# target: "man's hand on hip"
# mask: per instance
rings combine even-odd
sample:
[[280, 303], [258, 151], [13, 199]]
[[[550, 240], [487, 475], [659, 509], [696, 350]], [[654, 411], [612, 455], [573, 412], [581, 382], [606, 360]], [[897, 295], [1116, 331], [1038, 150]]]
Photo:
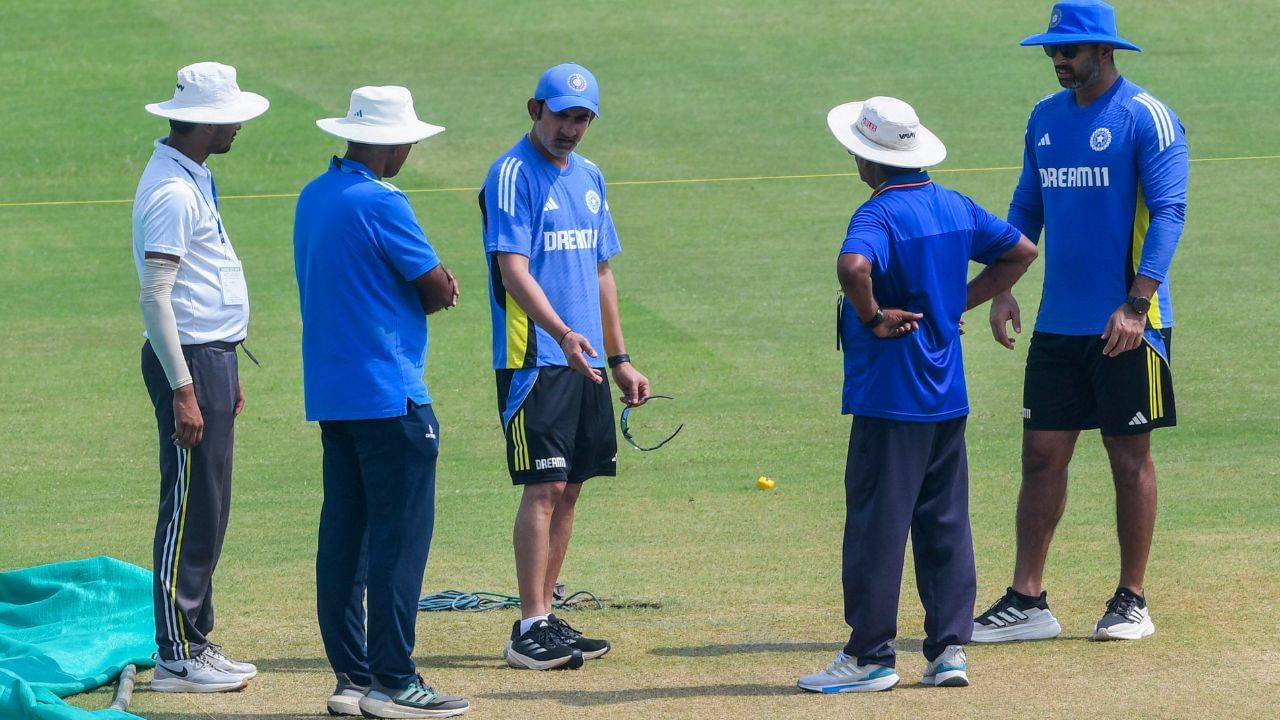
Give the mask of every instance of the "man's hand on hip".
[[919, 321], [925, 318], [923, 314], [896, 308], [881, 308], [884, 317], [872, 330], [873, 334], [882, 339], [888, 339], [901, 337], [919, 328]]
[[1103, 349], [1103, 354], [1109, 357], [1115, 357], [1140, 346], [1145, 332], [1147, 320], [1146, 316], [1136, 312], [1126, 303], [1115, 310], [1109, 319], [1107, 326], [1101, 338], [1107, 342]]
[[204, 424], [202, 414], [199, 408], [194, 389], [194, 382], [173, 390], [173, 409], [175, 421], [175, 431], [171, 437], [180, 448], [189, 449], [199, 445], [202, 439]]

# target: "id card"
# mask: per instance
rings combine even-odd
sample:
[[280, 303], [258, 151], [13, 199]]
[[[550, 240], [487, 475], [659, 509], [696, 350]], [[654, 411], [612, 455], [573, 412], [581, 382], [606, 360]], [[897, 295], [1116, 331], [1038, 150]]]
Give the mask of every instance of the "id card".
[[224, 305], [247, 305], [247, 287], [244, 276], [243, 269], [240, 265], [229, 265], [225, 266], [219, 266], [218, 270]]

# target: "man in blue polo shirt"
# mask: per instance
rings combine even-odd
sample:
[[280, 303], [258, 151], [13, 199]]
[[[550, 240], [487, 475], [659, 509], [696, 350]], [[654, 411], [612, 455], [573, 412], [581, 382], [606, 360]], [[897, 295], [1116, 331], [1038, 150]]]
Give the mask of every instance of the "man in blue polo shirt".
[[324, 498], [321, 514], [316, 569], [318, 619], [327, 656], [338, 680], [328, 704], [330, 714], [386, 718], [446, 717], [466, 712], [470, 706], [464, 698], [437, 694], [417, 672], [412, 657], [417, 609], [434, 523], [436, 463], [441, 433], [423, 377], [428, 341], [426, 315], [455, 305], [459, 288], [426, 238], [405, 195], [384, 179], [397, 175], [414, 144], [445, 129], [418, 121], [408, 89], [391, 86], [358, 88], [352, 94], [347, 117], [317, 120], [320, 129], [348, 141], [345, 157], [331, 159], [328, 170], [305, 187], [298, 200], [294, 234], [295, 266], [301, 302], [304, 382], [307, 420], [321, 422]]
[[[853, 215], [836, 269], [844, 295], [838, 320], [845, 370], [842, 412], [854, 415], [846, 462], [846, 519], [843, 556], [845, 619], [853, 631], [846, 646], [824, 670], [799, 679], [801, 689], [825, 693], [881, 691], [899, 683], [893, 645], [906, 540], [911, 535], [919, 593], [926, 612], [923, 683], [935, 686], [961, 686], [969, 684], [963, 645], [969, 641], [976, 582], [969, 517], [965, 424], [969, 412], [959, 334], [962, 313], [1012, 286], [1036, 257], [1035, 247], [1018, 231], [961, 194], [936, 185], [922, 169], [943, 161], [946, 148], [919, 120], [910, 105], [893, 98], [877, 97], [836, 107], [828, 115], [829, 129], [856, 159], [860, 177], [875, 192]], [[970, 260], [988, 265], [966, 284]]]
[[[1017, 507], [1017, 547], [1012, 582], [1004, 596], [974, 620], [974, 642], [1048, 639], [1062, 630], [1049, 608], [1043, 582], [1051, 539], [1066, 506], [1068, 467], [1081, 430], [1098, 429], [1110, 462], [1115, 492], [1120, 565], [1117, 587], [1092, 631], [1094, 640], [1137, 640], [1156, 632], [1146, 602], [1144, 583], [1156, 516], [1156, 474], [1151, 452], [1151, 430], [1177, 424], [1170, 359], [1173, 314], [1168, 272], [1184, 225], [1189, 164], [1186, 134], [1176, 114], [1147, 91], [1119, 75], [1114, 59], [1116, 49], [1140, 50], [1118, 35], [1114, 10], [1101, 0], [1069, 0], [1053, 6], [1046, 32], [1025, 38], [1020, 44], [1044, 47], [1063, 90], [1040, 101], [1032, 110], [1025, 133], [1023, 170], [1010, 206], [1008, 220], [1033, 240], [1044, 230], [1045, 264], [1044, 289], [1027, 358], [1023, 409], [1022, 484]], [[1004, 293], [993, 300], [990, 318], [995, 340], [1012, 348], [1005, 323], [1020, 331], [1020, 310], [1011, 293]]]
[[577, 501], [586, 479], [616, 474], [617, 447], [606, 362], [626, 404], [641, 405], [649, 395], [649, 381], [633, 367], [622, 334], [614, 275], [608, 261], [621, 250], [610, 212], [601, 170], [574, 150], [599, 112], [599, 92], [595, 77], [583, 66], [566, 62], [545, 71], [526, 106], [533, 128], [492, 164], [480, 195], [484, 245], [489, 264], [490, 302], [499, 411], [507, 443], [507, 464], [512, 483], [523, 487], [513, 535], [522, 618], [514, 623], [503, 657], [511, 667], [532, 669], [575, 668], [610, 651], [608, 641], [588, 638], [550, 612], [554, 587], [569, 544]]

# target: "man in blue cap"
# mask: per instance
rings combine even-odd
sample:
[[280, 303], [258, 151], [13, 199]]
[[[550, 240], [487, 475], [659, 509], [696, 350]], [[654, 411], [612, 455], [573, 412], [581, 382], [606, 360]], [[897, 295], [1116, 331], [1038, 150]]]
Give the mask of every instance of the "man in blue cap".
[[599, 113], [599, 91], [595, 77], [583, 66], [567, 62], [545, 71], [527, 105], [532, 130], [492, 164], [479, 198], [489, 270], [490, 300], [499, 415], [504, 429], [508, 469], [513, 483], [523, 488], [513, 534], [522, 617], [514, 625], [503, 656], [511, 667], [534, 669], [575, 668], [610, 651], [608, 641], [587, 638], [551, 613], [553, 591], [570, 539], [577, 499], [587, 478], [616, 474], [617, 448], [606, 361], [627, 405], [641, 405], [649, 395], [649, 381], [631, 365], [619, 318], [616, 286], [609, 260], [621, 250], [608, 205], [605, 182], [598, 167], [573, 151]]
[[[1026, 129], [1023, 170], [1011, 203], [1008, 220], [1033, 240], [1044, 230], [1046, 267], [1043, 294], [1028, 355], [1024, 384], [1023, 481], [1017, 509], [1017, 550], [1013, 582], [1003, 597], [973, 621], [975, 643], [1053, 638], [1061, 632], [1043, 591], [1044, 567], [1052, 535], [1065, 508], [1068, 466], [1080, 431], [1098, 428], [1109, 457], [1116, 493], [1120, 570], [1118, 586], [1091, 635], [1095, 640], [1142, 639], [1155, 631], [1145, 600], [1144, 579], [1156, 514], [1156, 477], [1150, 449], [1150, 430], [1177, 424], [1169, 358], [1173, 317], [1168, 273], [1184, 223], [1189, 153], [1182, 124], [1165, 104], [1119, 74], [1114, 63], [1115, 49], [1141, 50], [1118, 34], [1113, 8], [1100, 0], [1066, 0], [1053, 6], [1047, 31], [1024, 39], [1020, 44], [1043, 47], [1064, 90], [1037, 103]], [[1020, 332], [1020, 310], [1010, 292], [994, 299], [990, 316], [994, 339], [1012, 349], [1005, 323]]]

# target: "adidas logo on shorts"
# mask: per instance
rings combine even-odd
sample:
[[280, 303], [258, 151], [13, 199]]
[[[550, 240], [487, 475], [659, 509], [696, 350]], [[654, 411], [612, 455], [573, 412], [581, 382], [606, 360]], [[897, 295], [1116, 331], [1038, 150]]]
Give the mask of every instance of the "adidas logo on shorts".
[[1133, 426], [1147, 424], [1150, 422], [1143, 414], [1140, 410], [1135, 415], [1129, 422], [1128, 425]]

